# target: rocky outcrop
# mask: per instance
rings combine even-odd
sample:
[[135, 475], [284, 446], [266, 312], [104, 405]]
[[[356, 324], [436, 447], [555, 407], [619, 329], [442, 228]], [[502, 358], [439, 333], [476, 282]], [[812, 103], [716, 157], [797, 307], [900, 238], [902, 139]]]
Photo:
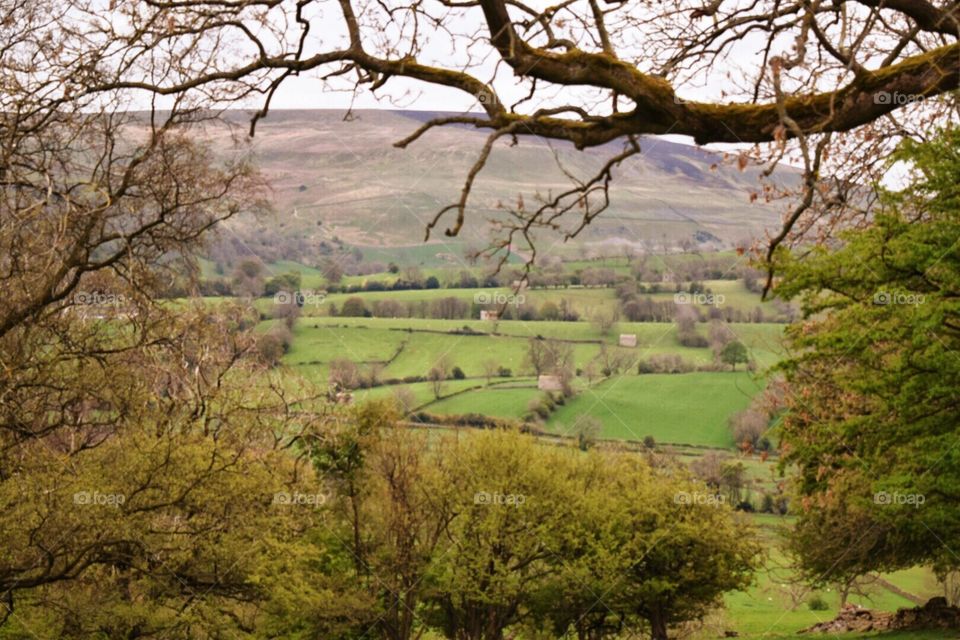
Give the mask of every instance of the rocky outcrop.
[[819, 623], [801, 631], [800, 633], [834, 633], [903, 630], [938, 629], [949, 629], [960, 630], [960, 608], [949, 606], [945, 598], [939, 597], [929, 600], [924, 606], [908, 609], [899, 609], [896, 613], [876, 612], [850, 604], [846, 605], [833, 620]]
[[847, 603], [833, 620], [819, 623], [799, 632], [802, 633], [837, 633], [874, 631], [887, 630], [891, 628], [890, 624], [895, 614], [880, 612], [876, 612]]
[[960, 608], [949, 606], [945, 598], [937, 597], [930, 600], [921, 607], [898, 610], [891, 623], [891, 628], [900, 630], [905, 629], [949, 629], [960, 630]]

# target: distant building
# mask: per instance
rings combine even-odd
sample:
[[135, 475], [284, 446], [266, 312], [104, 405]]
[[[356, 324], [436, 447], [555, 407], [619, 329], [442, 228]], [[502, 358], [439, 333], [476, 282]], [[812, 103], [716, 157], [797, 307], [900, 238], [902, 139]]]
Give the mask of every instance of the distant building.
[[563, 385], [559, 376], [555, 375], [540, 375], [538, 378], [538, 382], [537, 386], [539, 390], [546, 391], [563, 391]]
[[498, 320], [498, 312], [494, 310], [480, 310], [480, 320], [489, 321], [493, 321]]
[[620, 334], [619, 339], [619, 345], [622, 347], [630, 347], [632, 348], [637, 346], [637, 334]]

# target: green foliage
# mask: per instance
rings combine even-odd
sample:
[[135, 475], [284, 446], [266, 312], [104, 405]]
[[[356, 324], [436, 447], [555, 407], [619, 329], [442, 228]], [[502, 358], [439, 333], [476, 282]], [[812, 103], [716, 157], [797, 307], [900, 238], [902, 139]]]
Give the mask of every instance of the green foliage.
[[[540, 445], [535, 438], [508, 431], [494, 430], [431, 438], [399, 423], [399, 415], [388, 405], [351, 409], [335, 422], [346, 432], [334, 438], [319, 437], [311, 449], [318, 468], [337, 488], [328, 525], [341, 546], [317, 538], [315, 555], [325, 547], [341, 557], [317, 568], [319, 584], [338, 584], [331, 598], [352, 603], [369, 602], [369, 616], [353, 615], [358, 633], [367, 619], [383, 638], [408, 639], [432, 627], [446, 638], [495, 640], [512, 626], [561, 633], [576, 629], [581, 618], [606, 629], [622, 623], [635, 630], [656, 629], [701, 616], [717, 603], [722, 592], [747, 586], [759, 546], [724, 504], [677, 501], [677, 495], [708, 495], [705, 485], [688, 479], [680, 469], [654, 470], [636, 456]], [[606, 606], [591, 612], [600, 593]]]
[[362, 298], [354, 296], [346, 299], [340, 309], [340, 316], [347, 317], [363, 317], [369, 315], [369, 313]]
[[719, 355], [720, 359], [724, 364], [730, 364], [735, 371], [737, 363], [747, 363], [749, 359], [747, 350], [743, 343], [737, 340], [733, 340], [725, 344], [722, 348]]
[[829, 604], [818, 594], [814, 594], [816, 595], [811, 596], [807, 601], [808, 608], [812, 611], [824, 611], [830, 609]]
[[805, 260], [781, 254], [787, 275], [777, 292], [802, 299], [806, 319], [787, 331], [794, 355], [781, 366], [792, 388], [782, 430], [786, 463], [799, 468], [798, 490], [803, 508], [793, 545], [810, 576], [843, 583], [869, 571], [932, 563], [943, 571], [960, 563], [944, 543], [960, 536], [960, 453], [955, 446], [958, 434], [957, 407], [960, 402], [960, 172], [960, 130], [944, 131], [929, 143], [907, 143], [894, 158], [912, 166], [912, 184], [902, 192], [884, 192], [871, 226], [842, 233], [838, 246], [815, 248]]
[[299, 291], [301, 284], [301, 274], [298, 272], [289, 272], [272, 277], [264, 283], [263, 295], [272, 296], [282, 291], [289, 292], [295, 292]]

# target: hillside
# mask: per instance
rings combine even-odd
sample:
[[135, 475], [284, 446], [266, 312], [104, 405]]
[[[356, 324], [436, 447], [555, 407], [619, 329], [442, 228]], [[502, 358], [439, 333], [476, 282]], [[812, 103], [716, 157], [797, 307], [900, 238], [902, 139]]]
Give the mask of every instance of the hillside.
[[[406, 111], [358, 111], [352, 120], [344, 122], [342, 110], [293, 110], [273, 112], [259, 124], [253, 146], [259, 165], [270, 180], [278, 219], [261, 222], [262, 228], [308, 245], [337, 237], [348, 244], [367, 248], [422, 246], [425, 224], [439, 208], [455, 200], [487, 134], [466, 126], [436, 128], [404, 151], [391, 146], [437, 113]], [[608, 249], [619, 244], [674, 246], [685, 240], [695, 240], [713, 248], [727, 247], [780, 222], [777, 207], [748, 201], [750, 192], [758, 187], [756, 170], [739, 171], [719, 154], [653, 137], [642, 140], [643, 155], [629, 160], [617, 170], [610, 208], [569, 247], [553, 247], [552, 254], [581, 252], [585, 246]], [[514, 202], [521, 194], [529, 206], [538, 194], [555, 193], [571, 184], [557, 166], [553, 149], [566, 168], [579, 177], [589, 176], [620, 147], [615, 144], [580, 152], [567, 145], [526, 138], [511, 148], [507, 140], [497, 146], [474, 187], [467, 224], [458, 239], [446, 239], [441, 232], [434, 234], [435, 253], [461, 253], [461, 244], [484, 245], [490, 231], [489, 220], [498, 217], [497, 202]], [[257, 223], [243, 217], [233, 222], [235, 231], [255, 232]], [[238, 111], [232, 117], [241, 123], [246, 116]], [[556, 243], [556, 237], [545, 239], [548, 245]]]

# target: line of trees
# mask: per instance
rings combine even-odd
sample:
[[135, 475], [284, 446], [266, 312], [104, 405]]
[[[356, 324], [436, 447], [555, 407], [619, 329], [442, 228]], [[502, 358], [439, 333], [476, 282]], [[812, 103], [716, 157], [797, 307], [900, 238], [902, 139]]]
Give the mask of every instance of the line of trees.
[[714, 493], [678, 468], [652, 468], [639, 456], [538, 445], [533, 437], [498, 429], [428, 438], [426, 433], [400, 426], [395, 411], [385, 404], [356, 409], [339, 433], [325, 433], [309, 445], [318, 472], [329, 479], [333, 497], [324, 516], [326, 535], [320, 583], [333, 589], [323, 595], [339, 606], [340, 616], [329, 616], [330, 603], [316, 609], [292, 607], [283, 611], [286, 622], [329, 638], [370, 630], [390, 640], [410, 640], [428, 629], [447, 638], [462, 640], [501, 640], [510, 629], [558, 636], [569, 633], [586, 640], [642, 633], [664, 640], [670, 627], [699, 619], [718, 604], [723, 592], [747, 587], [761, 547], [725, 505], [707, 499]]

